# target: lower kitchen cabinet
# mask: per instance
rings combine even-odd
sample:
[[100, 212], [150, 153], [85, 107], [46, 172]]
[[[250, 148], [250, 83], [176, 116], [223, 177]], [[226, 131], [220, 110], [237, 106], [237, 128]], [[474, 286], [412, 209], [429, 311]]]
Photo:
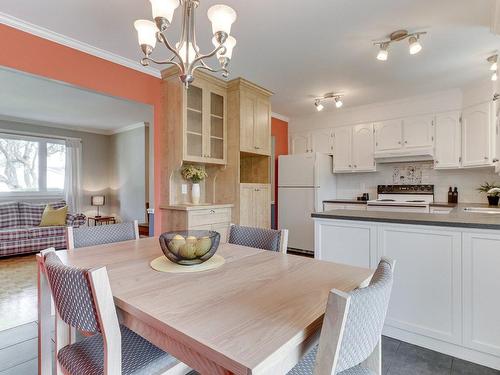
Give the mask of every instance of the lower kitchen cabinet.
[[378, 231], [378, 256], [386, 256], [396, 260], [393, 289], [386, 319], [386, 325], [409, 331], [453, 343], [460, 343], [461, 339], [461, 232], [423, 229], [419, 227], [379, 226]]
[[500, 370], [500, 280], [499, 276], [500, 258], [500, 235], [499, 231], [460, 228], [324, 219], [315, 219], [315, 258], [349, 265], [375, 268], [381, 256], [386, 256], [396, 260], [394, 283], [383, 334], [408, 342]]
[[470, 348], [495, 355], [500, 357], [500, 279], [499, 275], [500, 259], [500, 234], [478, 233], [463, 233], [463, 289], [464, 301], [464, 345]]
[[242, 183], [240, 186], [240, 225], [247, 226], [265, 228], [270, 228], [271, 212], [270, 214], [271, 202], [271, 189], [269, 184]]

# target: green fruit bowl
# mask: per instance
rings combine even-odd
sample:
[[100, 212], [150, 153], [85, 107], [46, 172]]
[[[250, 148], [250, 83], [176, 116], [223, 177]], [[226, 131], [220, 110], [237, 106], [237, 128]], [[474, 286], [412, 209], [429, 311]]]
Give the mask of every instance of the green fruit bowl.
[[220, 234], [214, 231], [192, 230], [188, 231], [169, 232], [161, 234], [159, 238], [160, 246], [165, 256], [171, 261], [178, 264], [187, 266], [200, 264], [211, 258], [216, 252], [220, 242]]

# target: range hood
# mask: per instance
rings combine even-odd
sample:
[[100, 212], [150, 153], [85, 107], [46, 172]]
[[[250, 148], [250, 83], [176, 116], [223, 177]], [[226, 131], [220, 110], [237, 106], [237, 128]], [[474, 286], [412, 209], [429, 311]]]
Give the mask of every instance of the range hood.
[[408, 162], [425, 161], [430, 161], [434, 160], [434, 147], [424, 147], [422, 148], [408, 149], [404, 149], [389, 151], [379, 151], [374, 153], [374, 157], [378, 163]]

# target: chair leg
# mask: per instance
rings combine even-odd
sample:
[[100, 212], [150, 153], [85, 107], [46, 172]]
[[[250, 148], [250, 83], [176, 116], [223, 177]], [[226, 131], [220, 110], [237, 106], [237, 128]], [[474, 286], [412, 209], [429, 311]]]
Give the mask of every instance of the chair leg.
[[59, 350], [68, 345], [72, 343], [72, 336], [71, 327], [67, 324], [60, 318], [58, 313], [56, 311], [55, 318], [55, 350], [54, 355], [56, 356], [55, 360], [56, 364], [56, 375], [63, 375], [64, 372], [57, 360], [57, 354]]
[[39, 260], [40, 255], [37, 255], [38, 271], [38, 350], [38, 375], [52, 375], [51, 343], [51, 294], [48, 282], [40, 259]]
[[375, 374], [377, 375], [381, 375], [382, 373], [381, 349], [382, 345], [381, 339], [380, 337], [379, 341], [374, 350], [371, 354], [362, 364], [362, 366], [370, 370]]

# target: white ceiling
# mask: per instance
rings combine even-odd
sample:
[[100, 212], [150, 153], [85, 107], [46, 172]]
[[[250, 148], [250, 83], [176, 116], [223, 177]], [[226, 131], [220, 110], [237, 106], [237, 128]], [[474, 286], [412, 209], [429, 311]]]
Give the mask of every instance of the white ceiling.
[[[490, 33], [490, 21], [494, 0], [309, 0], [305, 1], [285, 0], [201, 0], [200, 11], [197, 19], [198, 41], [202, 50], [208, 50], [211, 30], [205, 11], [215, 3], [223, 2], [233, 7], [239, 14], [232, 32], [238, 42], [232, 61], [232, 77], [242, 76], [275, 92], [273, 100], [273, 111], [289, 116], [302, 115], [313, 111], [312, 98], [330, 91], [345, 92], [345, 106], [354, 106], [460, 87], [488, 77], [488, 68], [485, 59], [500, 46], [500, 37]], [[102, 0], [43, 0], [2, 0], [2, 12], [135, 61], [141, 57], [132, 23], [136, 18], [150, 18], [150, 6], [147, 0], [137, 1], [107, 0], [104, 5]], [[383, 38], [391, 32], [406, 27], [411, 31], [424, 30], [429, 33], [422, 40], [424, 50], [418, 55], [409, 57], [406, 42], [391, 46], [389, 62], [382, 63], [375, 59], [376, 51], [371, 41]], [[180, 9], [175, 15], [172, 33], [177, 37]]]
[[75, 129], [105, 133], [111, 133], [141, 122], [151, 122], [153, 110], [151, 106], [99, 94], [54, 81], [6, 69], [0, 68], [0, 117], [26, 121], [49, 125], [62, 126]]

